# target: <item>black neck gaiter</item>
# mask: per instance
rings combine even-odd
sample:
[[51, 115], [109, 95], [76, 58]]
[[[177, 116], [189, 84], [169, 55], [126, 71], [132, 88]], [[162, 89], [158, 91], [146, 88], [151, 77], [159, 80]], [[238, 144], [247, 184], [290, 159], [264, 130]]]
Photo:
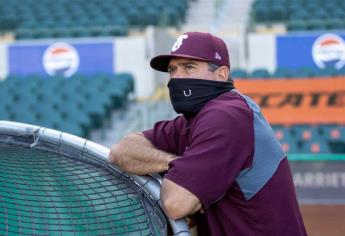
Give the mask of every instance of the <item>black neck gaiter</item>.
[[224, 93], [229, 91], [234, 88], [232, 81], [228, 81], [226, 82], [209, 80], [189, 78], [174, 78], [169, 81], [168, 85], [171, 102], [174, 109], [177, 113], [181, 113], [188, 119], [196, 116], [196, 115], [202, 108], [206, 103]]

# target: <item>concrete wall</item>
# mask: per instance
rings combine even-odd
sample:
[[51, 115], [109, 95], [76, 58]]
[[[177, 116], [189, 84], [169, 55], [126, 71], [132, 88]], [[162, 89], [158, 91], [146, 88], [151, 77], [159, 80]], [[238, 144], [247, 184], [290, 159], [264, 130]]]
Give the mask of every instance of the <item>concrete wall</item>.
[[228, 48], [228, 50], [230, 58], [230, 65], [231, 69], [238, 68], [245, 68], [247, 63], [246, 57], [245, 36], [246, 35], [225, 35], [219, 34], [221, 35], [216, 35], [218, 36], [224, 40]]
[[135, 93], [136, 97], [143, 98], [150, 96], [154, 92], [155, 84], [153, 70], [149, 67], [148, 48], [147, 41], [145, 36], [135, 36], [131, 37], [116, 38], [114, 42], [114, 68], [116, 73], [125, 72], [129, 72], [134, 76], [135, 80]]
[[248, 49], [247, 66], [247, 70], [251, 71], [257, 68], [265, 68], [272, 72], [276, 69], [276, 35], [270, 34], [249, 34], [248, 39]]
[[[147, 31], [149, 43], [153, 44], [152, 45], [152, 50], [151, 50], [149, 55], [150, 59], [154, 57], [155, 56], [163, 54], [170, 54], [171, 50], [172, 47], [177, 37], [177, 35], [166, 30], [161, 28], [149, 28], [149, 30]], [[169, 77], [167, 73], [161, 72], [154, 70], [154, 77], [156, 86], [160, 86], [167, 84], [168, 79]]]

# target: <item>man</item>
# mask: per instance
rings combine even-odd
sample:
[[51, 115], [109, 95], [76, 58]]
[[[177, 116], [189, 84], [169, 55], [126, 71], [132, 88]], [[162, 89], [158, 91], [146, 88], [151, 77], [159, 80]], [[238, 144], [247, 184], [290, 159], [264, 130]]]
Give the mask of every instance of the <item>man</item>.
[[253, 101], [236, 90], [229, 78], [230, 66], [227, 48], [224, 42], [219, 38], [207, 33], [191, 32], [179, 36], [169, 55], [161, 55], [151, 59], [150, 66], [157, 70], [169, 73], [171, 78], [168, 85], [172, 104], [176, 112], [183, 114], [172, 120], [157, 122], [153, 129], [140, 133], [132, 133], [126, 136], [117, 144], [112, 147], [109, 157], [110, 162], [131, 173], [142, 175], [155, 172], [166, 172], [161, 189], [161, 199], [167, 216], [176, 219], [192, 215], [196, 219], [199, 235], [292, 236], [306, 235], [298, 205], [288, 161], [271, 129], [260, 112], [259, 108]]

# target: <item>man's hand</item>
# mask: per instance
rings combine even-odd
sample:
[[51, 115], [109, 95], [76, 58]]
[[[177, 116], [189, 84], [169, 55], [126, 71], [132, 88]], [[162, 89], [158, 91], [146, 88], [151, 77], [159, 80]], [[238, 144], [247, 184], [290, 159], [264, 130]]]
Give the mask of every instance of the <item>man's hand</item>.
[[111, 147], [109, 156], [108, 158], [109, 162], [118, 166], [123, 170], [133, 174], [141, 175], [145, 175], [145, 174], [162, 172], [167, 170], [169, 162], [176, 157], [175, 155], [156, 149], [149, 140], [148, 141], [142, 133], [130, 133], [123, 138], [119, 143], [115, 144]]

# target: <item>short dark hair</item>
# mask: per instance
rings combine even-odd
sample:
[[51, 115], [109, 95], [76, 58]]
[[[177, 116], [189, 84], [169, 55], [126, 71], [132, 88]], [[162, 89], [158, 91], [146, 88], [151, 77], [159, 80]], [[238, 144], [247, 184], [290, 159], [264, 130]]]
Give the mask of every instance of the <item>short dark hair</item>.
[[220, 68], [221, 67], [216, 64], [212, 62], [208, 62], [208, 70], [212, 72], [213, 72]]
[[[213, 72], [220, 68], [220, 66], [212, 62], [208, 62], [208, 70], [212, 72]], [[229, 72], [228, 80], [226, 81], [233, 82], [233, 80], [230, 75], [230, 74]]]

